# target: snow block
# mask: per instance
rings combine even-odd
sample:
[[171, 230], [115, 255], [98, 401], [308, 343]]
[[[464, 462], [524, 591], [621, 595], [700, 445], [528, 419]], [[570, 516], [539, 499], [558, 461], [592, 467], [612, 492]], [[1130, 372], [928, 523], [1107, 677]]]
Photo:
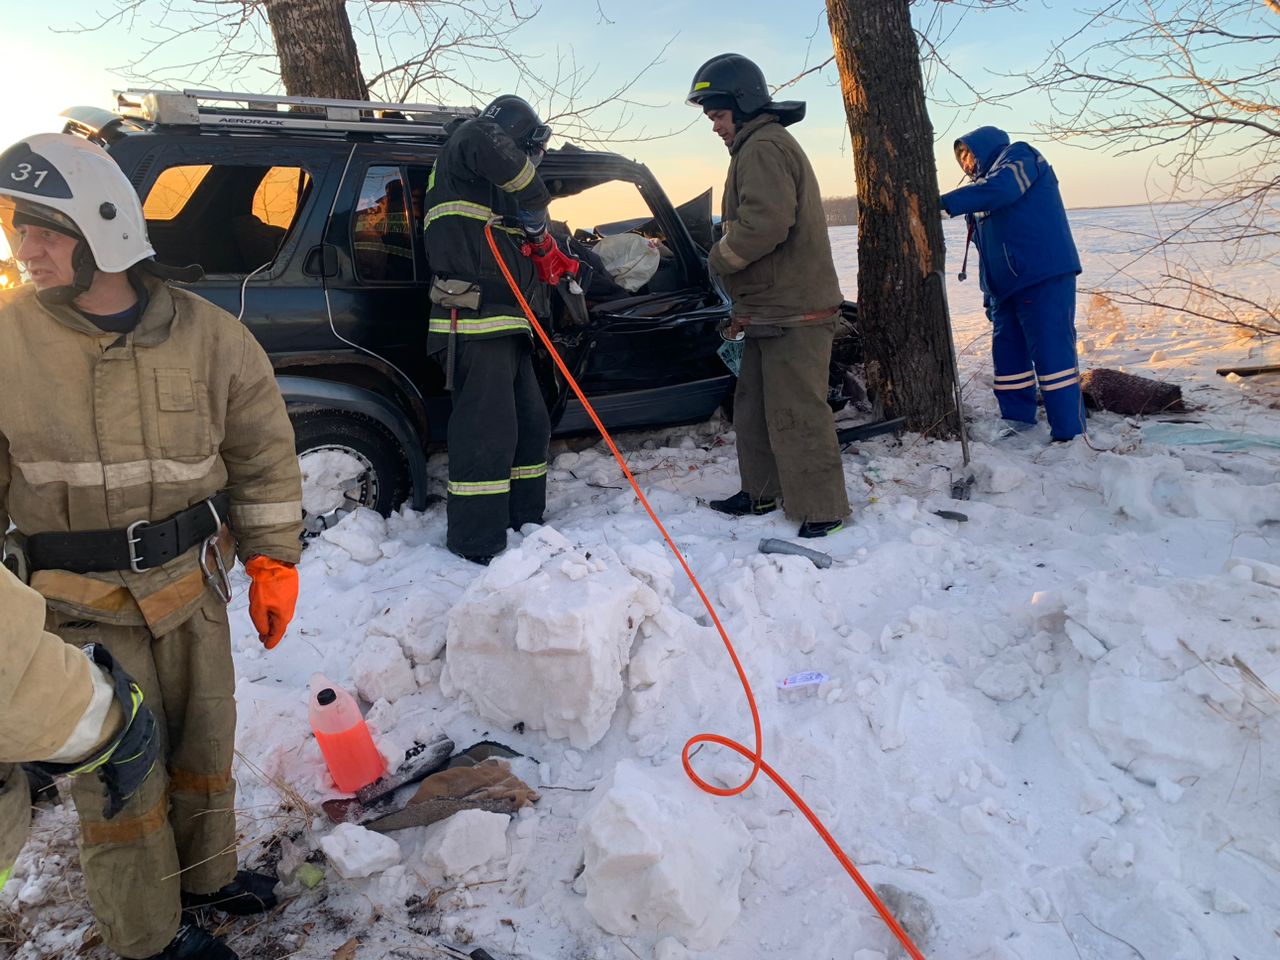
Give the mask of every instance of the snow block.
[[1236, 577], [1272, 587], [1280, 588], [1280, 566], [1262, 561], [1245, 558], [1232, 558], [1224, 563], [1224, 572]]
[[416, 691], [417, 686], [411, 665], [396, 639], [383, 635], [374, 634], [367, 637], [358, 650], [353, 661], [353, 680], [361, 697], [368, 702], [375, 702], [381, 699], [391, 702]]
[[576, 749], [589, 748], [605, 736], [624, 688], [622, 672], [629, 662], [631, 645], [644, 619], [657, 614], [662, 606], [655, 591], [631, 574], [610, 549], [597, 547], [581, 553], [552, 528], [543, 527], [528, 537], [522, 545], [497, 558], [471, 585], [448, 615], [445, 670], [440, 683], [445, 694], [466, 693], [482, 716], [509, 728], [519, 722], [556, 738], [567, 738]]
[[320, 538], [338, 546], [349, 554], [354, 561], [363, 564], [373, 564], [383, 557], [382, 544], [388, 537], [385, 519], [373, 510], [361, 507], [342, 519], [337, 525], [322, 532]]
[[437, 869], [447, 878], [456, 878], [497, 861], [505, 861], [508, 855], [507, 827], [511, 819], [509, 815], [479, 810], [465, 810], [427, 828], [423, 850], [423, 859], [428, 865]]
[[739, 888], [749, 862], [752, 839], [738, 817], [726, 814], [708, 796], [698, 793], [677, 769], [655, 770], [624, 760], [595, 792], [579, 831], [585, 866], [582, 879], [586, 892], [586, 910], [604, 930], [617, 935], [675, 936], [692, 950], [711, 950], [718, 946], [740, 913]]
[[376, 833], [354, 824], [341, 824], [320, 840], [320, 848], [342, 877], [348, 879], [364, 878], [387, 869], [401, 862], [400, 844], [393, 838]]

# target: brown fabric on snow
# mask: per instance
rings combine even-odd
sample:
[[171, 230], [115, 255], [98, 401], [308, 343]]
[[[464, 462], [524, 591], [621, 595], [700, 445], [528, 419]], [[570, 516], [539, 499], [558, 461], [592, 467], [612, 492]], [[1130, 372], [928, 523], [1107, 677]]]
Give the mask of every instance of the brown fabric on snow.
[[505, 800], [513, 802], [517, 808], [531, 804], [538, 799], [539, 794], [512, 773], [510, 765], [502, 760], [490, 759], [473, 766], [451, 768], [432, 775], [425, 779], [410, 801], [410, 805], [441, 799], [470, 800]]

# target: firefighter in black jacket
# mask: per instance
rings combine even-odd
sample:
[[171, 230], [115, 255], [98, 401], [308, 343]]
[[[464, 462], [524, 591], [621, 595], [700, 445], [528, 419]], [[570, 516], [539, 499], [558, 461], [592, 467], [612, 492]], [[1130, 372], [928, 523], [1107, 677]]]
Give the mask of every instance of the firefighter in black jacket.
[[506, 529], [543, 521], [550, 423], [531, 362], [533, 332], [489, 247], [484, 228], [489, 221], [503, 259], [532, 309], [545, 316], [548, 303], [545, 284], [555, 285], [564, 277], [579, 277], [580, 262], [563, 254], [546, 230], [546, 209], [551, 197], [535, 170], [551, 133], [527, 102], [510, 94], [495, 99], [479, 117], [451, 123], [449, 137], [431, 175], [426, 201], [425, 233], [427, 254], [433, 273], [428, 352], [442, 364], [453, 400], [448, 432], [449, 463], [447, 547], [454, 553], [484, 565], [506, 547]]

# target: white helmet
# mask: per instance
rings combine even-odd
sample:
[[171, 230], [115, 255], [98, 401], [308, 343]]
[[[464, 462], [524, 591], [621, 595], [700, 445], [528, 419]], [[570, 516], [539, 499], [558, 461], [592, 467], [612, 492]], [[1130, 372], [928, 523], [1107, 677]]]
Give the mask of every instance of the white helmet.
[[81, 239], [87, 247], [98, 270], [112, 273], [121, 272], [156, 255], [148, 239], [142, 205], [134, 188], [103, 147], [77, 136], [66, 134], [36, 134], [18, 142], [0, 154], [0, 209], [12, 206], [12, 213], [5, 216], [6, 221], [38, 223]]

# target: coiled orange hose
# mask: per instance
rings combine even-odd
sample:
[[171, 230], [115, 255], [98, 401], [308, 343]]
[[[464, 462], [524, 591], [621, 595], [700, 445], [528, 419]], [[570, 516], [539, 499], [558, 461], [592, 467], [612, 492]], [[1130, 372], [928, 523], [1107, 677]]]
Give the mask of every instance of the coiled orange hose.
[[[531, 325], [614, 456], [645, 511], [660, 533], [689, 580], [712, 620], [738, 675], [751, 713], [755, 746], [754, 750], [724, 736], [709, 733], [697, 734], [688, 740], [682, 752], [682, 763], [687, 776], [703, 791], [721, 797], [735, 796], [747, 791], [761, 770], [780, 788], [808, 821], [902, 945], [913, 960], [926, 960], [921, 953], [817, 816], [784, 778], [762, 758], [762, 729], [758, 707], [750, 684], [734, 647], [713, 606], [683, 555], [649, 503], [613, 440], [545, 331], [537, 320], [498, 250], [490, 222], [484, 226], [489, 247], [507, 282]], [[703, 743], [712, 743], [732, 749], [751, 763], [751, 770], [742, 784], [731, 788], [720, 788], [706, 782], [693, 769], [690, 758], [692, 748]]]

